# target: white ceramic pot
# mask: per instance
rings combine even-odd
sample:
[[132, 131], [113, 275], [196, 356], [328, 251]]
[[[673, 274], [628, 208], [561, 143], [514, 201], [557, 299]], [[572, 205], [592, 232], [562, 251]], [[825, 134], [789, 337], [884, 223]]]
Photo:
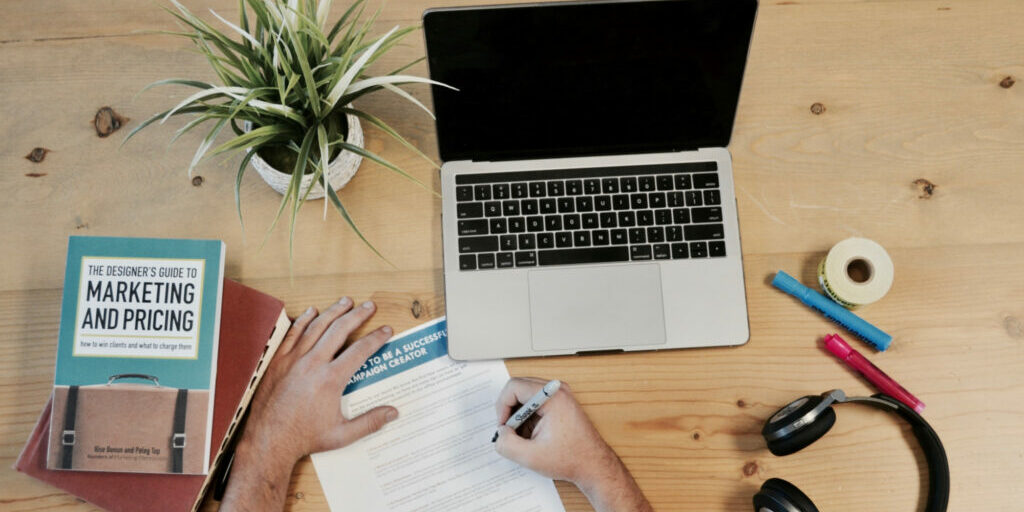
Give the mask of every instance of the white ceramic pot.
[[[327, 177], [329, 182], [336, 191], [344, 187], [357, 171], [362, 160], [362, 156], [343, 149], [329, 164], [327, 170]], [[286, 192], [292, 178], [291, 174], [282, 172], [276, 169], [256, 154], [251, 159], [251, 164], [268, 185], [282, 195]], [[364, 138], [358, 118], [351, 114], [347, 114], [348, 131], [346, 142], [363, 148]], [[302, 178], [299, 195], [301, 198], [311, 186], [313, 187], [306, 199], [316, 199], [324, 197], [325, 192], [320, 181], [312, 182], [313, 174], [305, 174]], [[251, 130], [251, 123], [247, 121], [243, 125], [246, 131]]]

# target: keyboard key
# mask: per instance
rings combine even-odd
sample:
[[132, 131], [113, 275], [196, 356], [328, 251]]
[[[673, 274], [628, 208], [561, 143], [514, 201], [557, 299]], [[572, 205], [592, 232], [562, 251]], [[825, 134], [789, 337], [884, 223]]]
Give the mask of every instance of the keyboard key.
[[673, 177], [670, 175], [662, 175], [656, 177], [657, 183], [657, 190], [662, 191], [672, 190], [674, 186]]
[[666, 195], [663, 193], [649, 193], [648, 196], [648, 202], [651, 208], [662, 208], [666, 206]]
[[521, 201], [521, 209], [523, 215], [536, 215], [538, 212], [538, 201], [534, 199], [525, 199]]
[[[520, 182], [511, 184], [511, 198], [524, 198], [528, 196], [528, 187], [527, 183]], [[500, 260], [499, 265], [500, 267]]]
[[549, 214], [557, 212], [557, 203], [555, 199], [539, 199], [540, 211], [541, 214]]
[[564, 229], [569, 230], [576, 230], [581, 228], [580, 216], [575, 214], [571, 214], [569, 215], [563, 215], [563, 223]]
[[725, 241], [713, 241], [708, 243], [709, 249], [709, 255], [712, 257], [724, 257], [726, 254]]
[[560, 248], [568, 247], [572, 247], [572, 234], [569, 232], [564, 231], [556, 233], [555, 238], [556, 246]]
[[599, 227], [598, 218], [598, 214], [592, 213], [584, 214], [581, 216], [582, 224], [583, 229], [594, 229]]
[[587, 231], [578, 231], [574, 233], [574, 247], [585, 247], [590, 246], [591, 242], [590, 237], [590, 233]]
[[666, 237], [667, 241], [672, 242], [678, 242], [683, 240], [683, 236], [682, 227], [678, 226], [667, 226], [666, 229]]
[[540, 216], [531, 216], [526, 219], [527, 230], [530, 232], [538, 232], [544, 230], [544, 218]]
[[672, 255], [672, 259], [684, 259], [689, 257], [688, 245], [685, 243], [672, 243], [671, 246]]
[[497, 264], [498, 268], [510, 268], [514, 266], [514, 258], [513, 253], [509, 252], [504, 253], [497, 253]]
[[685, 192], [687, 206], [702, 206], [702, 196], [700, 191]]
[[720, 207], [708, 207], [706, 208], [693, 208], [691, 211], [691, 218], [694, 223], [717, 222], [722, 222], [722, 212]]
[[636, 225], [636, 221], [635, 212], [629, 211], [624, 211], [622, 212], [618, 212], [619, 222], [618, 221], [619, 226], [624, 227], [631, 227]]
[[583, 193], [583, 184], [581, 180], [569, 180], [565, 182], [565, 191], [567, 195], [579, 195]]
[[457, 205], [457, 216], [459, 219], [483, 217], [483, 203], [464, 203]]
[[646, 232], [645, 228], [632, 228], [628, 230], [629, 234], [629, 240], [630, 244], [642, 244], [646, 242]]
[[536, 248], [536, 239], [534, 234], [522, 234], [518, 236], [518, 241], [519, 249], [527, 250], [527, 249], [531, 250]]
[[513, 251], [517, 249], [517, 235], [505, 235], [500, 237], [500, 247], [502, 251]]
[[596, 195], [601, 193], [600, 179], [587, 179], [583, 181], [584, 188], [584, 192], [589, 195]]
[[616, 213], [612, 212], [604, 212], [599, 215], [600, 219], [600, 227], [605, 228], [612, 228], [617, 227], [617, 217]]
[[659, 227], [648, 227], [647, 230], [647, 241], [651, 243], [659, 243], [665, 241], [665, 233], [663, 228]]
[[673, 214], [673, 222], [676, 224], [686, 224], [690, 222], [690, 214], [688, 209], [682, 208], [672, 210]]
[[658, 244], [653, 246], [653, 255], [655, 260], [670, 259], [671, 256], [669, 244]]
[[719, 190], [705, 190], [704, 193], [704, 203], [707, 205], [717, 205], [721, 204], [721, 199]]
[[630, 197], [630, 205], [633, 210], [645, 209], [648, 207], [647, 194], [632, 194]]
[[616, 229], [611, 231], [611, 240], [613, 244], [618, 245], [624, 244], [628, 243], [628, 234], [626, 229]]
[[507, 232], [507, 220], [503, 218], [499, 218], [495, 219], [490, 219], [490, 234], [502, 234]]
[[655, 218], [655, 223], [658, 225], [665, 225], [672, 224], [672, 217], [671, 210], [665, 209], [661, 209], [654, 212]]
[[615, 195], [612, 199], [614, 210], [625, 210], [629, 209], [630, 203], [629, 196], [624, 194], [619, 195]]
[[478, 261], [478, 269], [491, 269], [495, 268], [495, 255], [490, 253], [477, 255]]
[[475, 200], [479, 201], [483, 201], [491, 199], [491, 187], [487, 184], [482, 185], [476, 185], [474, 188], [474, 194]]
[[594, 206], [595, 210], [600, 211], [607, 211], [612, 209], [612, 203], [611, 196], [605, 195], [602, 195], [594, 197]]
[[654, 224], [654, 218], [652, 210], [642, 210], [637, 212], [637, 224], [641, 226], [649, 226]]
[[472, 186], [460, 186], [456, 187], [456, 200], [459, 202], [471, 201], [473, 198], [473, 191]]
[[609, 245], [610, 241], [609, 236], [609, 230], [596, 230], [592, 232], [592, 239], [593, 245], [598, 246], [605, 245]]
[[693, 183], [695, 188], [717, 188], [719, 185], [718, 175], [715, 173], [702, 173], [693, 175]]
[[706, 242], [691, 242], [690, 245], [690, 256], [694, 258], [704, 258], [708, 255]]
[[681, 207], [685, 206], [684, 194], [681, 192], [672, 192], [667, 195], [667, 199], [668, 206], [673, 207]]
[[533, 182], [529, 184], [530, 188], [530, 197], [544, 197], [546, 194], [546, 190], [545, 183], [541, 182]]
[[601, 247], [595, 248], [539, 251], [539, 264], [542, 266], [551, 265], [597, 263], [629, 261], [629, 255], [626, 247]]
[[724, 226], [721, 224], [704, 224], [700, 225], [688, 225], [684, 227], [685, 238], [687, 241], [700, 240], [720, 239], [724, 238]]
[[516, 200], [508, 200], [502, 202], [502, 211], [505, 216], [518, 216], [520, 213], [520, 202]]
[[513, 217], [508, 219], [508, 231], [511, 233], [520, 233], [525, 232], [525, 219], [522, 217]]
[[654, 176], [642, 176], [638, 178], [639, 190], [643, 192], [650, 192], [656, 190], [656, 184]]
[[484, 203], [484, 212], [487, 217], [494, 217], [501, 216], [502, 212], [502, 204], [497, 201], [490, 201]]
[[554, 247], [554, 233], [537, 233], [537, 247], [541, 249], [550, 248]]
[[488, 234], [488, 222], [484, 219], [479, 219], [475, 220], [462, 220], [458, 221], [458, 233], [460, 236], [469, 235], [484, 235]]
[[558, 199], [558, 213], [571, 213], [575, 211], [575, 201], [571, 198], [566, 197]]
[[647, 245], [631, 245], [630, 250], [631, 260], [652, 260], [652, 254], [651, 247]]
[[675, 190], [686, 190], [692, 188], [691, 179], [689, 174], [675, 174]]
[[616, 178], [605, 178], [601, 180], [602, 186], [602, 192], [605, 194], [613, 194], [619, 192], [619, 180]]
[[476, 255], [472, 254], [460, 256], [459, 260], [460, 264], [460, 270], [475, 270], [477, 267]]
[[526, 252], [515, 252], [515, 263], [516, 267], [532, 267], [537, 265], [537, 253], [533, 251]]
[[581, 212], [588, 212], [593, 211], [593, 199], [590, 197], [583, 196], [585, 197], [577, 197], [575, 201], [576, 205], [576, 211]]
[[489, 252], [494, 252], [498, 250], [498, 237], [494, 236], [479, 236], [475, 237], [461, 237], [458, 239], [459, 251], [461, 253]]
[[510, 198], [510, 188], [508, 184], [497, 184], [493, 186], [493, 191], [492, 189], [494, 199], [504, 200]]
[[545, 217], [546, 230], [551, 232], [560, 231], [562, 230], [562, 223], [561, 216], [557, 215], [550, 215]]
[[564, 182], [559, 180], [560, 181], [551, 181], [547, 183], [547, 190], [548, 196], [563, 196], [565, 192], [564, 189]]
[[624, 177], [620, 179], [621, 190], [624, 192], [637, 192], [638, 188], [637, 181], [636, 177]]

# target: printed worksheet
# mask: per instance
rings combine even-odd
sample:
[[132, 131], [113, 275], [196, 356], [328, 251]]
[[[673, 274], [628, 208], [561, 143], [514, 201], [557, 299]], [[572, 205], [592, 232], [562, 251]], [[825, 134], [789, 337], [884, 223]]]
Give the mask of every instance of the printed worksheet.
[[448, 358], [446, 321], [443, 317], [397, 335], [367, 361], [347, 385], [340, 403], [345, 416], [350, 418], [379, 405], [393, 405], [399, 410], [399, 418], [378, 432], [344, 448], [311, 456], [331, 511], [445, 512], [474, 511], [501, 512], [565, 512], [553, 482], [497, 455], [491, 442], [496, 427], [495, 402], [509, 375], [503, 361], [458, 362]]

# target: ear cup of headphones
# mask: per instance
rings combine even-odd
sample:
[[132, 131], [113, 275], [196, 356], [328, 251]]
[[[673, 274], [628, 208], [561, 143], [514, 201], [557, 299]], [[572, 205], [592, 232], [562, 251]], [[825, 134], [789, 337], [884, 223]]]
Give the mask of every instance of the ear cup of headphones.
[[772, 440], [768, 439], [768, 435], [799, 420], [822, 402], [823, 398], [819, 396], [807, 396], [796, 401], [782, 409], [768, 420], [763, 428], [762, 433], [766, 440], [769, 449], [775, 456], [785, 456], [796, 452], [818, 440], [829, 431], [836, 421], [836, 416], [832, 407], [827, 407], [809, 424], [803, 426], [781, 438]]
[[792, 484], [782, 479], [772, 478], [764, 482], [760, 490], [753, 498], [754, 512], [819, 512], [809, 497]]

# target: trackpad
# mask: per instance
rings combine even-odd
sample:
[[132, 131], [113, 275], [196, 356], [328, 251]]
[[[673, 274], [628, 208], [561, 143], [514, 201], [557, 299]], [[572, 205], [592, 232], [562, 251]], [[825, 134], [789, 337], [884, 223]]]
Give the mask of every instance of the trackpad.
[[565, 350], [609, 349], [630, 346], [664, 344], [666, 340], [661, 283], [660, 266], [655, 264], [558, 269], [530, 271], [529, 280], [533, 348], [538, 351]]

